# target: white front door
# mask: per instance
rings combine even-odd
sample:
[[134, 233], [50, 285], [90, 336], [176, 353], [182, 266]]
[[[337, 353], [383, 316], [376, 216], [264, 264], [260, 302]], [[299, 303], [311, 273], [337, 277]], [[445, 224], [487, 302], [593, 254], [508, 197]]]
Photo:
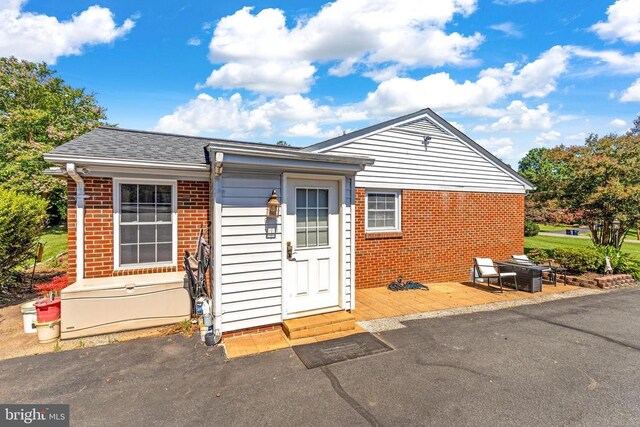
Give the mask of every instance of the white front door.
[[308, 312], [337, 309], [340, 301], [339, 272], [340, 231], [339, 208], [339, 181], [320, 181], [304, 179], [288, 179], [286, 184], [285, 241], [286, 246], [285, 261], [286, 265], [283, 285], [286, 302], [286, 317], [294, 317], [303, 315]]

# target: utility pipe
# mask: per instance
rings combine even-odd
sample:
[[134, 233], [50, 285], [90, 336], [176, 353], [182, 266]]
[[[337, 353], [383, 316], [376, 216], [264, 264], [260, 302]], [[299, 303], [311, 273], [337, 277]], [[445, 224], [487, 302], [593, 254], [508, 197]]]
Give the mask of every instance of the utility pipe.
[[66, 168], [67, 174], [76, 182], [76, 281], [81, 281], [84, 277], [84, 216], [85, 194], [85, 185], [82, 178], [77, 171], [74, 163], [67, 163]]

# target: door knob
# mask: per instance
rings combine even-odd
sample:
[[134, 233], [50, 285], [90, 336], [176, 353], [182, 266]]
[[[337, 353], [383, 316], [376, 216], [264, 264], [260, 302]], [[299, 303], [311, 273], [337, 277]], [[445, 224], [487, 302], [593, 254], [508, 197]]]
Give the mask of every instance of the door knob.
[[287, 258], [288, 260], [292, 260], [293, 254], [293, 249], [292, 245], [290, 241], [287, 241]]

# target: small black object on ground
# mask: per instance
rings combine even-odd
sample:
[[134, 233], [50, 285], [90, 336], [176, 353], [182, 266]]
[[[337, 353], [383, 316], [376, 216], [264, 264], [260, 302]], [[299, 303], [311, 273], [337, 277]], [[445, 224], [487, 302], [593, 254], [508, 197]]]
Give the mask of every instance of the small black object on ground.
[[412, 281], [403, 282], [402, 275], [395, 282], [391, 282], [387, 287], [390, 291], [418, 290], [430, 290], [427, 286], [422, 284], [418, 282]]
[[293, 346], [292, 348], [297, 355], [306, 367], [310, 369], [352, 359], [375, 354], [392, 350], [393, 349], [370, 333], [361, 333], [339, 338], [310, 344]]

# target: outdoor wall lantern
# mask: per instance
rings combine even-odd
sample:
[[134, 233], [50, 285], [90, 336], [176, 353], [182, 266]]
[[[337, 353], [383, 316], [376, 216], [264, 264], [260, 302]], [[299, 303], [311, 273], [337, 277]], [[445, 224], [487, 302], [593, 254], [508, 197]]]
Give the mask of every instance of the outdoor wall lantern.
[[276, 192], [276, 190], [274, 189], [268, 201], [267, 206], [267, 217], [270, 218], [277, 218], [280, 214], [280, 207], [281, 205], [278, 199]]
[[425, 135], [423, 139], [423, 143], [425, 147], [425, 149], [427, 148], [431, 140], [431, 137], [427, 135]]

